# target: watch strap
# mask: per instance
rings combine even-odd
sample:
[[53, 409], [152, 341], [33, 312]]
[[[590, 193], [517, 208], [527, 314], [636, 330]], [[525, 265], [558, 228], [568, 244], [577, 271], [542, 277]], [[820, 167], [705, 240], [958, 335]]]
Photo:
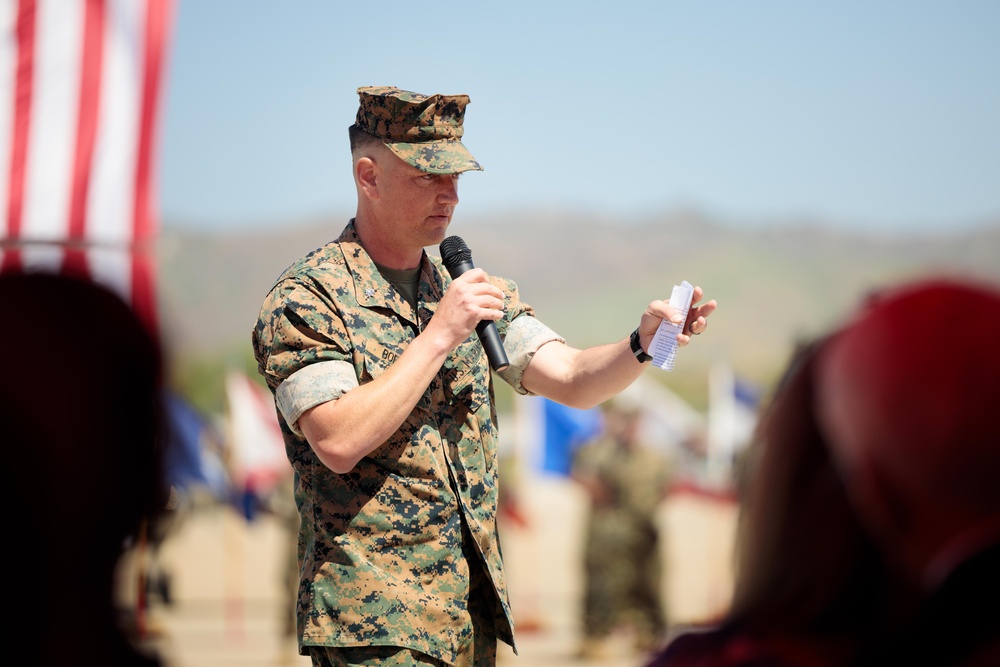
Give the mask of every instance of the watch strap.
[[641, 345], [639, 337], [639, 331], [637, 327], [630, 336], [630, 347], [633, 354], [640, 363], [645, 363], [652, 360], [653, 357], [644, 351]]

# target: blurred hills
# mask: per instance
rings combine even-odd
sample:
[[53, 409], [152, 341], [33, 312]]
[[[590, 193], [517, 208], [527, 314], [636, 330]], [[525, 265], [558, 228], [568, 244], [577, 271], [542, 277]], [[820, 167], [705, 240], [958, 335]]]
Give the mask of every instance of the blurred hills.
[[[633, 329], [646, 305], [655, 298], [668, 298], [673, 284], [687, 279], [720, 303], [707, 332], [681, 351], [674, 371], [658, 376], [695, 405], [705, 405], [708, 370], [716, 363], [727, 363], [743, 378], [766, 386], [774, 381], [795, 345], [836, 325], [870, 292], [916, 278], [934, 275], [961, 277], [1000, 285], [1000, 219], [989, 225], [945, 233], [912, 232], [904, 235], [840, 230], [833, 225], [803, 220], [778, 220], [746, 226], [719, 223], [695, 213], [678, 212], [624, 222], [565, 213], [551, 212], [476, 219], [455, 218], [448, 233], [462, 236], [471, 248], [475, 265], [517, 281], [522, 299], [534, 307], [538, 316], [578, 347], [619, 340]], [[263, 297], [279, 273], [295, 259], [338, 236], [348, 216], [288, 224], [266, 230], [206, 232], [164, 224], [159, 246], [161, 328], [175, 361], [216, 356], [236, 366], [249, 356], [250, 333]], [[928, 323], [947, 333], [947, 320]], [[943, 337], [941, 345], [961, 344]]]

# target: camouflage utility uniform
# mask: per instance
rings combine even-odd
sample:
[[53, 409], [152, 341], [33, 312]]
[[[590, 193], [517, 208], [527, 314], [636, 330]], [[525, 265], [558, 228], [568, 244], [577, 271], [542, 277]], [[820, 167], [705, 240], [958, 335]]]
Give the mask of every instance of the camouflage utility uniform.
[[[439, 259], [423, 254], [416, 311], [383, 276], [359, 242], [352, 219], [339, 238], [298, 261], [282, 274], [264, 301], [253, 337], [256, 360], [275, 397], [287, 452], [296, 474], [296, 501], [302, 521], [298, 547], [301, 575], [297, 606], [300, 653], [306, 654], [309, 646], [403, 646], [451, 663], [468, 639], [470, 590], [483, 589], [473, 596], [499, 638], [513, 646], [513, 627], [495, 518], [497, 507], [497, 418], [491, 372], [483, 348], [474, 333], [451, 353], [407, 419], [386, 442], [360, 461], [351, 472], [337, 475], [320, 461], [296, 425], [303, 412], [383, 375], [429, 321], [451, 280]], [[520, 301], [515, 283], [495, 277], [491, 279], [505, 294], [505, 318], [496, 322], [511, 364], [498, 374], [518, 392], [526, 393], [519, 381], [533, 353], [544, 343], [563, 339], [535, 319], [531, 307]]]
[[604, 490], [601, 499], [592, 499], [587, 525], [584, 548], [585, 590], [583, 602], [583, 633], [586, 638], [605, 638], [620, 624], [631, 624], [638, 635], [637, 641], [646, 648], [658, 642], [665, 632], [666, 622], [661, 596], [662, 572], [657, 512], [670, 483], [671, 471], [668, 459], [650, 448], [637, 444], [625, 447], [609, 437], [601, 437], [579, 449], [574, 457], [574, 476], [594, 479]]

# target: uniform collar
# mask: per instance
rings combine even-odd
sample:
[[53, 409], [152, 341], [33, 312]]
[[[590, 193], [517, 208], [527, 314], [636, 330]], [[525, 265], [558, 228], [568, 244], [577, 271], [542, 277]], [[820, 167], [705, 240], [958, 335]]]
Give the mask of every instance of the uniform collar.
[[339, 237], [338, 241], [348, 269], [354, 277], [356, 298], [359, 305], [369, 308], [387, 308], [416, 325], [430, 318], [446, 288], [440, 260], [435, 261], [427, 255], [426, 251], [422, 252], [420, 283], [418, 289], [419, 320], [409, 304], [381, 274], [368, 253], [362, 245], [352, 218]]

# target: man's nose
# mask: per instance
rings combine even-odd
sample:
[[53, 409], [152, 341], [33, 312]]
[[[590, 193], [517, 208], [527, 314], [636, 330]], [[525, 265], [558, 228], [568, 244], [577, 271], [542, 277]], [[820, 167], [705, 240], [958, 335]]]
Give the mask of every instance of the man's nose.
[[458, 203], [459, 199], [457, 191], [458, 183], [458, 179], [456, 175], [455, 177], [446, 177], [442, 179], [442, 185], [439, 193], [438, 198], [441, 203], [446, 203], [454, 205]]

